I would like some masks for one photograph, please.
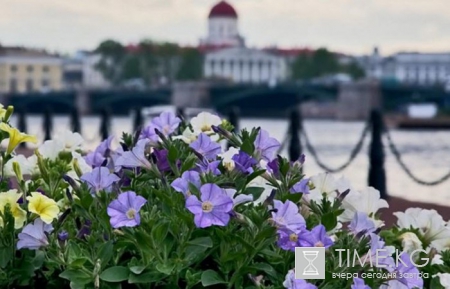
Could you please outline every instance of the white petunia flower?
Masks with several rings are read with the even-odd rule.
[[[53,139],[60,141],[64,146],[64,150],[67,151],[72,151],[76,150],[81,149],[82,144],[84,143],[84,139],[83,138],[79,133],[70,131],[71,130],[66,130],[61,133],[57,134],[57,136]]]
[[[443,250],[444,248],[449,247],[450,237],[450,229],[446,225],[441,215],[440,216],[436,210],[429,210],[418,208],[410,208],[403,212],[397,212],[393,214],[398,218],[397,224],[400,228],[404,228],[408,229],[412,227],[418,229],[421,234],[425,239],[426,241],[431,242],[432,247],[434,247],[439,251]]]
[[[330,202],[334,202],[337,195],[336,191],[338,188],[338,184],[335,179],[331,174],[327,173],[321,173],[310,178],[310,182],[313,184],[313,189],[310,189],[309,194],[305,194],[305,199],[310,201],[321,202],[324,194],[325,194],[327,198]]]
[[[431,265],[440,265],[444,264],[443,260],[442,259],[442,255],[438,254],[435,254],[431,261]]]
[[[16,155],[5,164],[4,169],[4,176],[8,177],[12,177],[16,175],[13,169],[13,162],[17,162],[18,163],[21,170],[22,175],[26,176],[27,175],[34,175],[38,173],[39,172],[37,164],[37,157],[34,155],[27,158],[23,155]]]
[[[236,196],[235,197],[236,191],[235,189],[224,189],[227,196],[231,198],[233,201],[233,206],[237,206],[237,205],[253,201],[253,196],[251,195],[239,194]]]
[[[38,149],[39,153],[45,158],[47,159],[54,160],[58,158],[59,153],[63,151],[65,147],[64,143],[58,140],[46,140]]]
[[[353,218],[356,212],[362,212],[367,214],[375,223],[376,227],[380,227],[385,224],[380,220],[375,219],[375,215],[379,209],[384,208],[388,208],[389,206],[386,200],[380,198],[380,192],[372,187],[367,187],[366,189],[360,192],[352,190],[351,189],[350,193],[343,199],[342,208],[346,210],[339,216],[339,220],[343,222],[350,222]]]
[[[219,155],[222,159],[222,163],[225,168],[229,171],[233,170],[235,166],[235,163],[233,159],[232,160],[233,156],[239,154],[239,149],[234,147],[230,147],[227,151]]]
[[[450,274],[448,273],[439,273],[434,276],[440,277],[439,278],[440,284],[446,289],[450,289]]]
[[[208,134],[212,134],[215,132],[211,129],[213,125],[217,126],[221,124],[222,120],[216,115],[206,112],[202,112],[197,115],[197,116],[192,118],[190,122],[196,135],[200,134],[202,132]]]
[[[416,250],[422,249],[422,242],[421,242],[416,234],[412,232],[406,232],[399,236],[400,239],[402,243],[403,251],[406,251],[410,256],[412,252]],[[420,256],[416,255],[415,257],[417,258]]]

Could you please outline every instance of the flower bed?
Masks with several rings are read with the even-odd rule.
[[[383,222],[377,211],[388,205],[374,188],[357,191],[344,179],[336,179],[325,173],[306,178],[301,174],[305,156],[293,163],[275,154],[281,144],[262,129],[256,128],[235,134],[228,122],[208,113],[202,113],[187,123],[170,113],[163,113],[137,134],[124,134],[118,148],[112,148],[112,136],[104,141],[92,152],[82,156],[83,138],[77,133],[67,132],[42,144],[30,158],[15,154],[15,149],[20,142],[36,142],[36,138],[22,133],[10,126],[9,121],[13,109],[1,109],[0,140],[9,139],[7,149],[1,152],[2,175],[0,199],[0,288],[315,288],[450,288],[450,228],[436,211],[413,208],[395,214],[399,220],[393,229],[383,229]],[[295,247],[306,248],[324,248],[326,257],[324,279],[295,279]],[[232,146],[224,150],[224,141]]]

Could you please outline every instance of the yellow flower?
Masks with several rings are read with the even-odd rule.
[[[0,118],[3,118],[5,115],[7,110],[6,110],[2,104],[0,104]]]
[[[52,199],[40,193],[36,192],[32,192],[31,197],[27,197],[28,202],[28,210],[33,213],[38,214],[44,223],[50,224],[53,219],[57,218],[58,214],[59,214],[60,210],[56,202]]]
[[[28,142],[37,143],[37,138],[34,136],[28,135],[24,133],[22,133],[18,130],[17,129],[12,127],[5,123],[1,123],[0,126],[0,130],[7,132],[9,135],[9,142],[7,150],[7,153],[10,154],[17,146],[18,145],[23,142]]]
[[[0,194],[0,212],[4,213],[4,210],[7,204],[9,204],[11,212],[15,220],[15,228],[17,229],[21,228],[26,220],[26,211],[25,211],[21,208],[17,202],[20,198],[22,195],[21,193],[17,193],[17,190],[9,190],[9,191],[1,193]],[[3,221],[0,217],[0,227],[4,226],[3,225]]]

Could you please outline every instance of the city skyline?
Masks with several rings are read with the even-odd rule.
[[[265,47],[275,45],[288,48],[299,47],[319,48],[326,47],[334,51],[352,54],[369,54],[374,46],[380,47],[382,54],[389,54],[401,51],[450,51],[450,35],[446,34],[445,28],[450,26],[450,16],[444,0],[417,1],[413,3],[406,0],[387,1],[351,0],[318,1],[313,0],[229,0],[239,14],[239,30],[246,39],[249,46]],[[183,45],[197,45],[200,38],[206,36],[207,26],[207,16],[212,6],[219,1],[213,0],[136,0],[126,2],[122,0],[80,0],[76,2],[45,0],[36,1],[30,0],[0,0],[0,44],[42,48],[63,53],[71,53],[79,49],[93,49],[103,40],[111,38],[126,44],[135,43],[142,39],[150,39],[177,42]]]

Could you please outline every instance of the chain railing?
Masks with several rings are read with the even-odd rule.
[[[390,133],[388,129],[386,128],[384,132],[385,135],[388,143],[388,146],[394,157],[399,165],[408,176],[415,182],[421,185],[429,186],[433,186],[438,185],[450,179],[450,170],[444,175],[436,180],[432,181],[426,181],[421,179],[414,175],[412,171],[406,164],[403,160],[401,154],[399,150],[395,144]]]
[[[361,133],[358,141],[352,150],[347,161],[342,165],[335,168],[332,168],[324,164],[320,159],[317,152],[312,144],[306,131],[303,126],[301,130],[301,135],[303,136],[306,148],[317,164],[320,168],[326,171],[333,173],[341,172],[345,169],[353,162],[356,157],[361,151],[365,141],[366,137],[370,130],[370,121],[367,121]]]

